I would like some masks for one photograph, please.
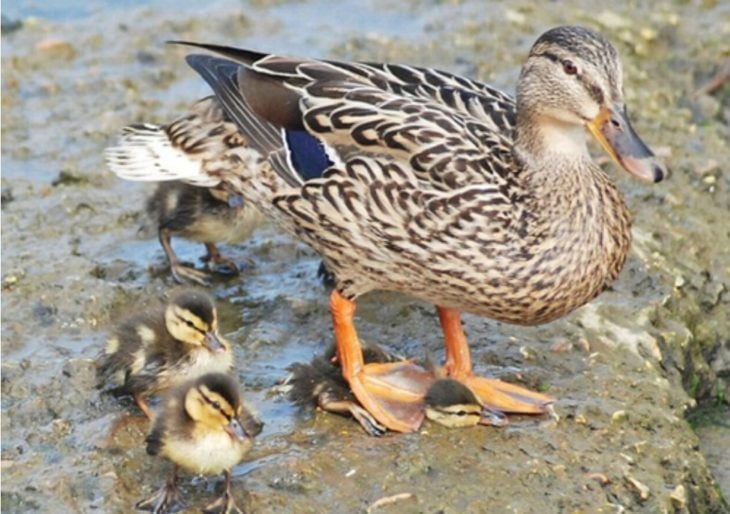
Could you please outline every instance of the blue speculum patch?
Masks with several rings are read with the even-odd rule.
[[[324,145],[316,138],[305,131],[285,130],[285,139],[290,153],[291,161],[295,169],[301,177],[305,180],[321,177],[324,171],[333,164],[326,153]]]

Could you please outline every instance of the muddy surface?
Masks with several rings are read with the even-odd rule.
[[[214,284],[226,336],[235,343],[238,379],[267,424],[249,460],[235,469],[236,494],[250,512],[535,512],[728,512],[722,494],[730,496],[727,384],[730,376],[730,148],[730,92],[727,85],[707,94],[694,94],[729,59],[730,5],[722,2],[673,3],[654,10],[638,10],[634,2],[620,2],[608,12],[601,2],[564,3],[407,1],[396,9],[383,2],[299,2],[215,2],[203,12],[167,1],[146,8],[141,2],[75,3],[44,11],[18,10],[2,23],[2,505],[4,512],[130,512],[133,503],[160,485],[168,465],[147,457],[142,446],[146,426],[133,408],[96,394],[92,361],[116,320],[161,297],[172,287],[157,240],[138,230],[145,222],[141,207],[149,186],[121,182],[104,169],[101,152],[123,125],[135,121],[167,122],[208,89],[183,62],[184,50],[163,44],[168,39],[202,40],[283,52],[340,58],[413,62],[468,74],[512,92],[520,65],[533,40],[548,27],[569,22],[597,27],[616,43],[624,59],[627,101],[639,133],[665,156],[674,173],[670,180],[657,186],[640,185],[611,167],[635,216],[634,248],[616,287],[570,317],[540,328],[517,328],[469,316],[465,320],[478,370],[542,389],[557,397],[557,418],[514,418],[509,427],[454,430],[428,425],[418,434],[369,438],[353,422],[336,416],[296,410],[273,389],[291,362],[307,360],[331,342],[326,290],[316,279],[318,260],[309,249],[272,227],[262,227],[246,245],[225,252],[256,264],[236,279]],[[442,343],[432,307],[398,295],[374,293],[359,302],[358,323],[363,337],[412,356],[440,355]],[[217,482],[185,478],[189,513],[210,501]],[[178,240],[180,256],[195,261],[204,248]]]

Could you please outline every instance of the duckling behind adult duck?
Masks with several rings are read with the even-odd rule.
[[[165,306],[132,316],[119,325],[98,361],[97,373],[100,386],[117,394],[131,394],[147,417],[152,419],[153,415],[145,400],[149,396],[171,388],[189,379],[211,372],[227,372],[232,368],[233,356],[230,344],[218,332],[217,312],[212,297],[200,291],[187,290],[175,294]]]
[[[162,408],[146,441],[148,454],[162,456],[173,463],[173,468],[165,486],[151,497],[137,503],[136,508],[161,514],[175,508],[181,499],[177,484],[178,467],[196,474],[213,475],[223,473],[225,477],[225,490],[223,495],[205,508],[202,512],[223,514],[240,513],[231,490],[231,468],[241,462],[252,446],[253,438],[261,432],[263,425],[243,404],[235,381],[227,375],[212,372],[185,383],[169,393],[163,401]]]
[[[285,57],[214,45],[187,43],[224,56],[190,55],[186,60],[210,84],[224,109],[250,143],[249,160],[263,163],[238,173],[174,175],[181,180],[216,180],[233,191],[247,191],[247,199],[322,255],[338,282],[330,298],[338,354],[344,375],[360,404],[387,428],[404,432],[417,430],[424,417],[422,406],[412,400],[414,393],[399,386],[398,378],[412,363],[365,365],[353,320],[357,297],[376,289],[400,291],[436,305],[444,336],[446,353],[445,373],[476,393],[483,404],[503,412],[544,413],[553,398],[499,381],[474,376],[460,312],[465,311],[519,325],[534,325],[555,320],[591,300],[616,278],[626,259],[630,241],[630,216],[619,190],[589,155],[585,134],[590,131],[616,161],[631,174],[651,182],[661,181],[667,170],[631,128],[623,96],[623,76],[616,49],[602,36],[584,27],[566,26],[547,30],[533,45],[521,72],[515,100],[489,86],[442,71],[394,64],[344,63]]]
[[[180,283],[189,281],[208,286],[209,278],[208,273],[180,263],[171,244],[172,234],[205,244],[207,253],[203,258],[215,272],[230,274],[238,273],[238,267],[234,261],[221,255],[215,243],[235,244],[246,240],[263,219],[259,211],[240,194],[231,192],[222,187],[204,187],[210,180],[193,185],[178,181],[161,183],[147,202],[147,212],[157,226],[159,239],[168,260],[173,278]],[[246,141],[226,116],[215,98],[210,96],[197,102],[189,113],[167,125],[142,124],[125,127],[118,146],[108,148],[105,153],[108,166],[119,177],[134,180],[144,180],[144,170],[169,167],[197,168],[213,174],[223,167],[234,169],[245,164],[236,155],[246,147]]]

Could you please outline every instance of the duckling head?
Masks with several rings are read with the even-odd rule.
[[[230,345],[218,332],[218,324],[216,308],[210,296],[200,291],[183,291],[172,298],[165,311],[165,321],[168,332],[177,340],[190,346],[207,348],[210,352],[224,352],[229,351]]]
[[[197,429],[210,433],[225,432],[235,441],[244,442],[253,438],[261,432],[263,423],[243,405],[238,389],[233,379],[222,373],[211,373],[199,377],[187,391],[184,398],[184,410],[196,424]]]
[[[585,128],[589,131],[616,162],[630,173],[644,180],[659,182],[667,175],[667,169],[639,137],[630,125],[623,95],[623,73],[616,48],[600,34],[586,28],[577,26],[562,26],[547,31],[535,42],[522,69],[517,89],[517,121],[518,141],[528,153],[548,150],[565,154],[587,155],[585,140]]]
[[[442,425],[453,428],[460,428],[474,426],[480,424],[502,426],[506,424],[506,418],[503,414],[495,412],[484,407],[479,399],[467,386],[453,379],[442,378],[436,380],[429,389],[425,397],[425,413],[427,418]]]

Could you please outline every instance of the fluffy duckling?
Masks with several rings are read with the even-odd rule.
[[[424,399],[425,405],[425,415],[430,420],[450,428],[461,428],[479,425],[505,426],[508,422],[507,416],[498,411],[485,407],[476,395],[469,388],[459,381],[447,378],[439,378],[431,385]]]
[[[223,473],[225,477],[225,490],[223,495],[204,508],[203,513],[233,514],[242,512],[236,505],[231,489],[231,468],[241,462],[252,446],[253,438],[260,433],[263,425],[242,403],[236,383],[226,374],[210,373],[189,381],[170,392],[164,399],[162,408],[146,441],[148,454],[161,456],[172,462],[173,467],[166,483],[156,494],[137,503],[136,508],[159,514],[173,510],[181,499],[177,484],[178,467],[195,474],[213,475]]]
[[[202,188],[177,181],[160,184],[147,202],[147,211],[150,217],[157,224],[159,241],[167,257],[173,278],[179,283],[192,282],[204,285],[210,285],[209,274],[180,262],[172,247],[171,240],[173,235],[200,242],[205,245],[207,252],[201,259],[215,273],[227,275],[236,275],[239,271],[238,265],[231,259],[222,256],[215,242],[235,244],[246,240],[260,221],[260,216],[257,210],[245,202],[242,196],[229,193],[221,188]]]
[[[245,139],[225,114],[214,96],[197,101],[188,114],[167,125],[139,124],[123,128],[119,145],[107,149],[105,154],[108,167],[120,177],[131,180],[144,180],[144,171],[171,166],[178,170],[200,170],[214,174],[221,168],[232,170],[245,166],[246,160],[240,158],[240,152],[245,152],[247,147]],[[147,212],[157,226],[159,241],[167,257],[173,278],[179,283],[192,282],[208,286],[209,274],[179,261],[171,245],[173,235],[205,244],[208,253],[202,258],[215,273],[236,274],[239,268],[234,261],[221,255],[216,246],[218,242],[236,244],[246,240],[262,220],[259,211],[239,194],[229,193],[225,188],[198,182],[192,185],[177,181],[160,184],[147,203]]]
[[[325,411],[352,416],[369,435],[378,437],[384,435],[387,430],[371,414],[361,407],[350,390],[342,375],[341,369],[336,361],[334,344],[323,355],[317,356],[309,363],[294,363],[289,369],[291,373],[284,385],[289,389],[289,400],[301,407],[316,405]],[[385,363],[399,360],[398,356],[388,353],[378,346],[373,344],[363,344],[363,352],[365,363]]]
[[[116,394],[131,394],[146,416],[152,420],[153,415],[145,400],[147,396],[172,388],[189,379],[211,372],[228,372],[234,363],[230,343],[219,334],[217,314],[213,300],[208,294],[194,290],[185,290],[174,295],[165,306],[132,316],[119,325],[98,361],[97,371],[99,386]]]

